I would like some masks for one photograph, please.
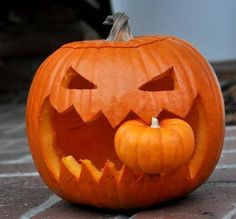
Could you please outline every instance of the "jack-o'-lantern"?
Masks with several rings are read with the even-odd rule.
[[[221,152],[224,133],[224,112],[221,92],[215,74],[211,67],[198,51],[187,42],[171,36],[151,36],[133,37],[128,26],[128,17],[121,12],[107,18],[106,23],[114,24],[107,40],[98,40],[75,42],[64,45],[47,58],[39,68],[32,83],[27,104],[27,130],[30,147],[35,164],[42,178],[49,188],[64,199],[72,202],[108,208],[118,209],[142,207],[158,203],[184,195],[194,190],[207,179],[213,170],[219,158]],[[153,116],[160,121],[160,125],[149,127]]]

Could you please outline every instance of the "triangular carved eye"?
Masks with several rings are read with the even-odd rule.
[[[96,85],[87,79],[82,76],[71,67],[67,70],[67,71],[63,79],[62,84],[63,87],[69,89],[96,89],[97,87]]]
[[[144,84],[139,87],[140,90],[145,91],[164,91],[175,90],[177,87],[177,82],[175,81],[174,68],[172,67],[168,69],[163,73],[153,78]]]

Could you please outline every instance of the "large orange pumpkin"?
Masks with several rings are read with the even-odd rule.
[[[221,92],[214,72],[211,67],[201,54],[187,42],[171,36],[145,36],[133,38],[128,27],[128,17],[121,12],[107,18],[106,23],[115,23],[107,40],[99,40],[75,42],[64,45],[46,59],[37,71],[30,90],[27,105],[27,130],[30,147],[35,164],[42,178],[49,188],[65,200],[94,206],[118,209],[127,208],[142,207],[158,203],[184,195],[194,190],[206,180],[213,170],[219,158],[221,152],[224,133],[224,112]],[[183,131],[187,139],[192,139],[188,156],[184,152],[175,154],[179,164],[175,166],[171,162],[175,162],[174,158],[166,158],[170,164],[171,168],[166,165],[157,167],[154,172],[144,171],[127,166],[121,162],[116,153],[114,143],[114,139],[117,129],[125,125],[128,120],[140,121],[145,126],[150,125],[151,117],[157,117],[160,121],[160,127],[167,119],[176,119],[188,124],[189,132]],[[162,160],[162,153],[156,153],[156,160]],[[162,142],[161,147],[171,147]],[[127,142],[127,154],[131,151]],[[146,139],[151,138],[151,134],[147,133]],[[180,132],[178,124],[174,129]],[[132,127],[126,131],[132,134]],[[137,155],[129,154],[129,159]],[[121,135],[120,140],[127,141]],[[135,146],[139,149],[139,141]],[[150,145],[146,144],[148,151]]]

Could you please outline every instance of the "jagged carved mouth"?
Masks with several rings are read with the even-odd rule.
[[[114,164],[116,169],[119,170],[122,168],[122,164],[116,154],[114,146],[114,136],[119,125],[128,120],[133,119],[141,119],[136,113],[131,112],[115,127],[112,126],[102,112],[90,121],[85,123],[75,109],[72,106],[62,113],[58,113],[51,103],[49,99],[47,99],[44,104],[41,116],[41,123],[40,127],[42,139],[42,144],[47,156],[45,157],[45,161],[56,177],[59,177],[61,160],[65,158],[71,157],[79,163],[83,160],[89,160],[97,170],[101,170],[108,160],[109,161]],[[199,107],[200,99],[197,95],[186,117],[182,118],[191,125],[194,131],[195,139],[197,138],[199,127]],[[159,120],[166,118],[179,118],[181,117],[164,110],[157,116]]]

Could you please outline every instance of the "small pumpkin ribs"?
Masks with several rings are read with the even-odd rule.
[[[119,158],[125,165],[134,170],[136,170],[150,174],[159,174],[173,171],[178,169],[189,161],[194,151],[194,136],[193,131],[190,125],[181,119],[165,119],[158,124],[158,120],[156,118],[152,118],[152,124],[149,126],[138,120],[130,120],[121,125],[116,132],[114,140],[116,152]]]

